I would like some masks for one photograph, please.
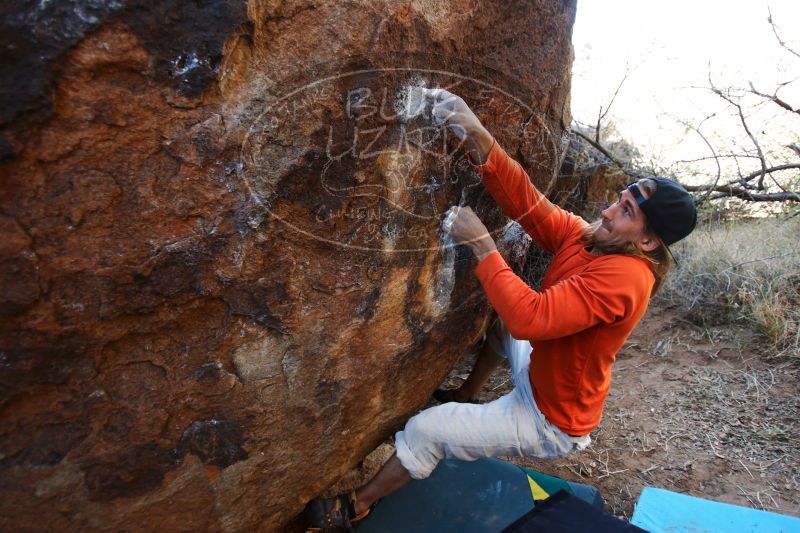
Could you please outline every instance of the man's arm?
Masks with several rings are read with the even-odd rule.
[[[483,165],[486,161],[489,153],[495,142],[494,138],[484,126],[478,120],[478,125],[468,137],[467,141],[468,145],[467,149],[470,159],[478,165]]]
[[[583,229],[586,224],[581,218],[565,211],[551,203],[533,184],[521,165],[508,156],[462,99],[446,91],[440,90],[434,94],[442,101],[434,105],[434,117],[443,123],[465,141],[468,153],[473,163],[478,163],[478,171],[485,186],[506,216],[520,223],[538,245],[551,253],[555,253],[567,239]]]
[[[647,305],[654,280],[651,272],[645,263],[635,258],[616,256],[596,260],[585,272],[568,278],[541,292],[532,289],[512,271],[499,253],[491,253],[477,266],[476,273],[492,305],[514,338],[533,341],[561,338],[584,330],[601,323],[612,323],[625,318]]]
[[[648,303],[654,280],[650,267],[640,259],[616,255],[597,259],[581,274],[572,276],[541,292],[531,289],[507,264],[498,252],[486,228],[469,207],[454,208],[443,228],[458,242],[470,247],[479,260],[476,273],[493,307],[514,337],[533,341],[559,338],[579,332],[601,323],[611,323],[624,318]]]

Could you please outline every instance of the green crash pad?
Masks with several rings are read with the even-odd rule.
[[[429,478],[412,482],[381,501],[366,520],[360,523],[357,529],[358,533],[443,532],[476,533],[499,532],[532,509],[534,505],[534,494],[541,490],[546,495],[565,490],[602,509],[603,501],[596,489],[585,485],[571,483],[493,458],[485,458],[472,462],[445,460],[440,463]]]

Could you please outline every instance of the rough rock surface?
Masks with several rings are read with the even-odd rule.
[[[575,1],[360,1],[106,1],[14,2],[0,7],[0,400],[0,530],[272,531],[286,527],[309,499],[323,491],[417,410],[456,360],[483,332],[491,311],[473,274],[474,261],[467,250],[450,247],[437,229],[442,214],[451,204],[471,204],[499,237],[509,258],[518,265],[527,245],[497,211],[452,137],[432,126],[424,110],[410,109],[408,86],[445,86],[464,96],[510,153],[520,160],[543,190],[553,189],[565,145],[561,134],[569,119],[570,38]]]

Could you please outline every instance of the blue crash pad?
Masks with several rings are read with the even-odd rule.
[[[482,533],[499,532],[532,509],[534,504],[531,488],[525,470],[515,465],[493,458],[484,458],[473,462],[447,460],[441,461],[430,477],[423,480],[413,481],[381,501],[365,520],[358,524],[357,533],[444,533],[448,532],[469,533]],[[588,502],[601,508],[604,502],[595,488],[583,485],[568,483],[567,489]],[[552,478],[561,483],[565,481]]]
[[[727,533],[731,532],[754,533],[800,533],[800,519],[783,515],[704,499],[655,488],[648,487],[643,490],[636,504],[631,523],[652,533]]]

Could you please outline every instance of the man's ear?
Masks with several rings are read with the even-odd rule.
[[[660,244],[659,240],[655,236],[650,233],[645,233],[642,237],[639,242],[639,246],[642,251],[646,252],[650,252],[656,249]]]

